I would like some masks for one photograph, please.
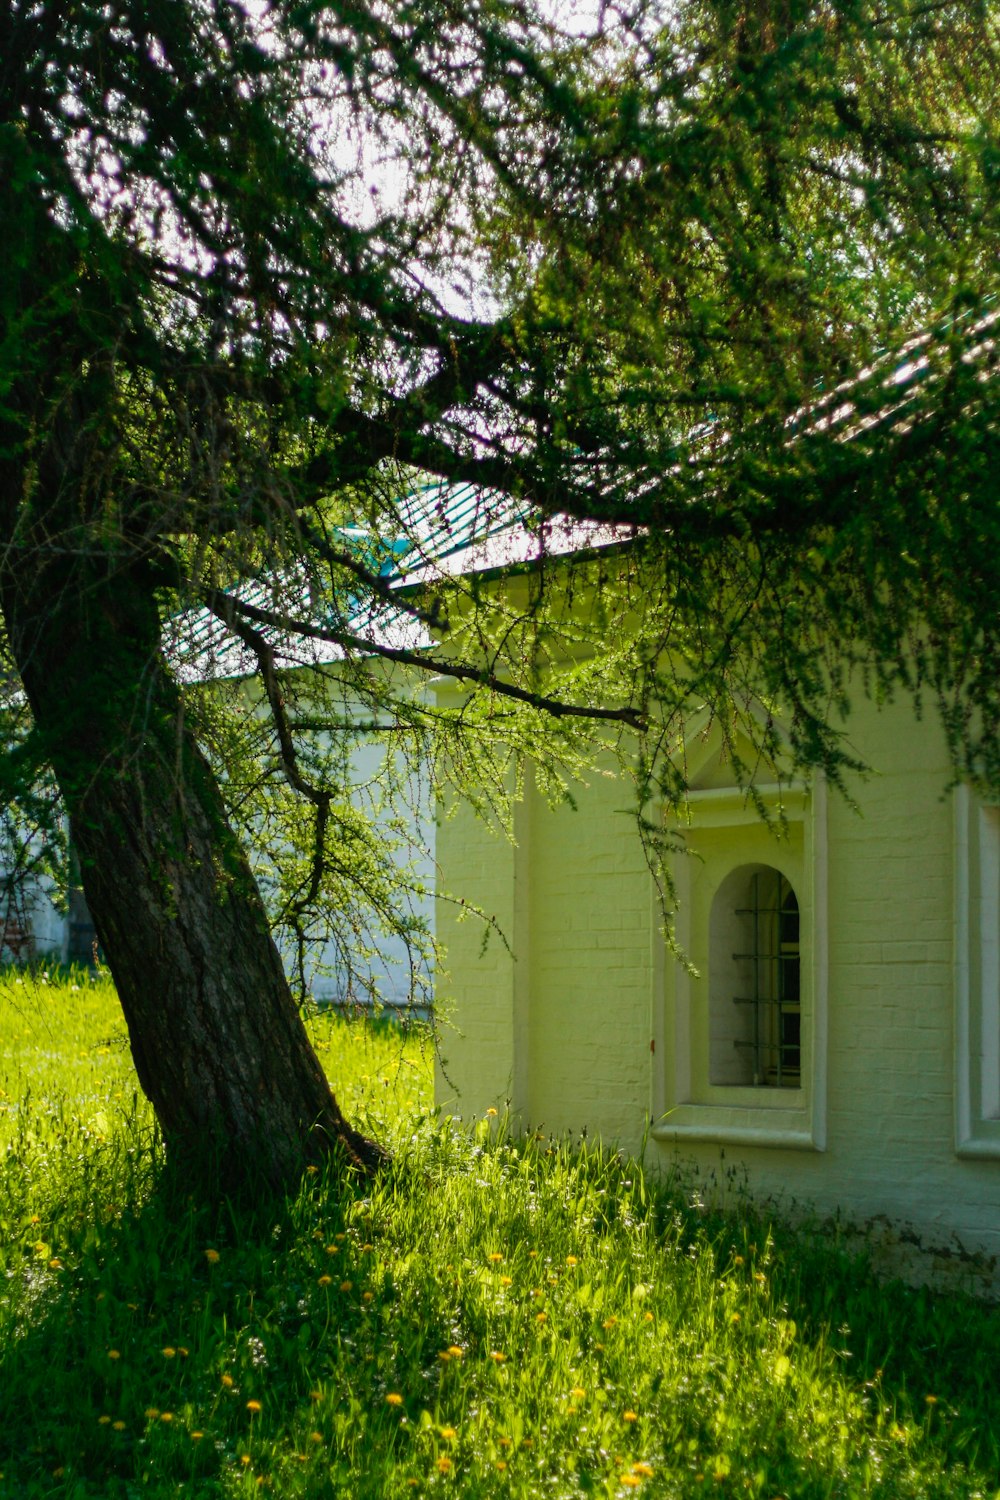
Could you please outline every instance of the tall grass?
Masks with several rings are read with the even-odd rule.
[[[394,1028],[320,1017],[311,1024],[334,1084],[348,1109],[393,1145],[397,1164],[373,1188],[307,1173],[296,1195],[240,1207],[195,1202],[166,1165],[135,1081],[115,997],[108,983],[6,980],[0,989],[0,1496],[226,1496],[616,1496],[638,1491],[668,1497],[994,1497],[1000,1460],[1000,1314],[971,1301],[877,1284],[859,1260],[821,1236],[796,1234],[759,1217],[712,1218],[677,1183],[656,1185],[615,1155],[534,1139],[515,1143],[491,1117],[465,1134],[434,1117],[427,1040]]]

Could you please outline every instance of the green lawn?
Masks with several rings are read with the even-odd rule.
[[[464,1135],[433,1115],[429,1045],[394,1028],[320,1018],[312,1024],[332,1079],[349,1112],[394,1146],[397,1165],[376,1187],[346,1186],[313,1172],[293,1199],[205,1209],[165,1169],[145,1102],[138,1096],[121,1019],[109,984],[5,980],[0,985],[0,1496],[467,1496],[882,1497],[995,1496],[1000,1478],[1000,1314],[968,1300],[880,1285],[829,1236],[797,1234],[749,1216],[723,1221],[701,1212],[681,1184],[652,1186],[633,1163],[540,1140],[512,1144],[490,1119]]]

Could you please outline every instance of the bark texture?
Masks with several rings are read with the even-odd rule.
[[[252,873],[230,825],[213,773],[184,721],[183,703],[161,660],[155,589],[140,563],[124,564],[120,548],[102,560],[29,545],[0,563],[0,597],[12,646],[41,736],[72,817],[87,899],[125,1012],[137,1073],[172,1150],[216,1171],[228,1187],[261,1177],[277,1186],[291,1182],[307,1163],[338,1147],[363,1168],[375,1167],[385,1153],[348,1124],[336,1103],[298,1014]]]

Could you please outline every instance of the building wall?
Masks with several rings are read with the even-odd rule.
[[[779,1091],[716,1091],[698,1082],[697,1028],[704,1024],[701,980],[687,976],[665,948],[652,886],[629,809],[627,788],[600,775],[578,794],[578,810],[551,810],[530,792],[519,808],[516,849],[489,834],[467,811],[444,823],[437,838],[442,879],[495,916],[514,947],[511,956],[495,941],[480,955],[481,933],[439,907],[438,930],[450,951],[438,998],[452,1007],[452,1027],[443,1046],[447,1069],[438,1078],[440,1102],[468,1118],[509,1103],[520,1125],[557,1135],[584,1129],[634,1153],[646,1143],[646,1164],[693,1163],[721,1191],[745,1177],[755,1195],[779,1197],[787,1206],[914,1225],[927,1245],[947,1247],[956,1238],[969,1247],[1000,1255],[1000,1123],[986,1121],[972,1145],[956,1142],[956,1101],[965,1086],[961,1045],[956,1055],[957,965],[965,886],[943,739],[933,722],[917,723],[907,704],[879,712],[862,703],[849,724],[852,745],[875,768],[866,780],[852,780],[853,808],[838,792],[802,794],[799,875],[791,842],[745,822],[733,831],[754,859],[787,863],[793,881],[799,880],[812,954],[818,955],[808,1024],[813,1073],[801,1094],[775,1098]],[[697,846],[699,809],[713,804],[708,789],[725,785],[726,771],[709,753],[702,776],[709,802],[693,802],[690,842]],[[712,864],[725,829],[703,829],[704,863],[688,861],[708,882],[720,877],[725,861]],[[680,910],[678,934],[698,941],[696,876],[686,880],[689,911]],[[996,994],[985,997],[975,1025],[997,1025]],[[998,913],[992,908],[987,924],[995,947]],[[704,974],[706,953],[688,950]]]

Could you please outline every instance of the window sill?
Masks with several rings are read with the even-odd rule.
[[[716,1106],[683,1105],[670,1112],[667,1118],[652,1126],[650,1133],[653,1139],[662,1144],[680,1145],[686,1142],[703,1142],[814,1151],[821,1151],[825,1148],[818,1139],[808,1115],[804,1109],[788,1110],[785,1120],[780,1120],[774,1110],[755,1110],[748,1108],[723,1109]]]

